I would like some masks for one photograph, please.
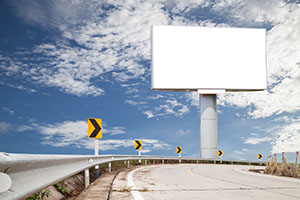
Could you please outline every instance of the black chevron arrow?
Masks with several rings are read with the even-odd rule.
[[[181,153],[182,149],[179,147],[177,147],[177,153]]]
[[[96,137],[99,132],[101,129],[101,128],[98,123],[97,123],[95,119],[89,119],[91,123],[92,123],[95,128],[94,130],[90,136],[91,138]]]
[[[219,156],[222,156],[222,151],[218,151]]]
[[[137,150],[142,146],[140,142],[137,140],[135,141],[138,146],[136,146],[135,150]]]
[[[262,155],[260,154],[258,156],[260,160],[262,157]]]

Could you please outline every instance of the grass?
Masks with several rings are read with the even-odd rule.
[[[130,186],[124,186],[124,187],[116,191],[119,192],[130,192],[130,191],[132,187],[133,186],[128,187]]]
[[[297,170],[295,165],[294,164],[282,163],[270,163],[266,165],[264,172],[266,174],[270,174],[280,176],[284,176],[291,177],[300,178],[300,168],[298,165],[298,170]]]
[[[50,195],[50,191],[48,189],[44,189],[36,193],[31,196],[26,198],[25,200],[43,200],[45,198],[47,199]]]
[[[148,188],[142,188],[144,189],[138,191],[142,192],[147,192],[148,190]]]

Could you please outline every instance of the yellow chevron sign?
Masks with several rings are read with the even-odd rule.
[[[263,155],[262,154],[258,154],[258,159],[262,159]]]
[[[99,139],[97,138],[102,138],[102,119],[89,118],[88,121],[88,137],[90,138]]]
[[[135,140],[135,150],[142,150],[142,141],[140,140]]]
[[[177,146],[179,147],[176,147],[176,153],[180,153],[181,155],[182,151],[182,147],[181,146]]]
[[[223,151],[221,150],[218,151],[218,156],[222,156],[223,155]]]

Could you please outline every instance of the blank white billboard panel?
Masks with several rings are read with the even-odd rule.
[[[165,26],[152,26],[152,90],[186,90],[209,89],[225,89],[228,91],[250,91],[263,90],[267,88],[266,71],[266,29],[236,28],[217,28],[195,27]]]

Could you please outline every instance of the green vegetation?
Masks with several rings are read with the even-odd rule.
[[[143,192],[149,191],[148,190],[148,188],[144,188],[141,190],[138,191]]]
[[[119,192],[130,192],[130,191],[132,187],[131,185],[131,187],[125,186],[124,187],[116,191]]]
[[[64,181],[60,181],[60,182],[54,185],[54,188],[65,196],[69,196],[70,194],[67,190],[67,186]]]
[[[42,190],[39,192],[38,192],[31,196],[25,199],[26,200],[42,200],[46,197],[48,198],[50,195],[50,191],[48,189],[44,189]]]

